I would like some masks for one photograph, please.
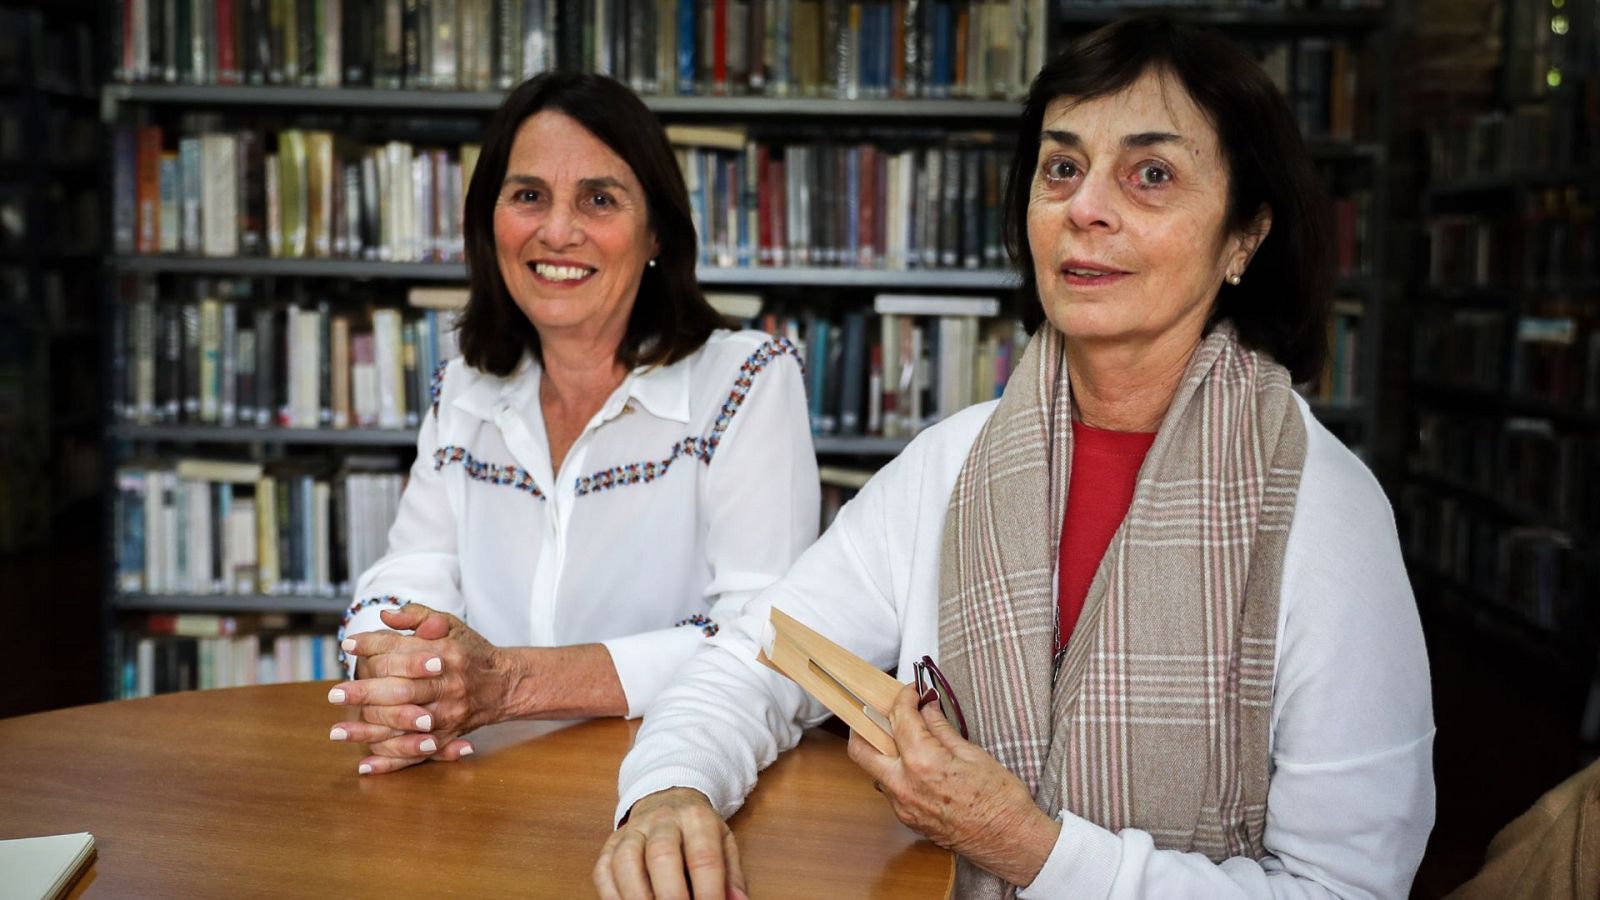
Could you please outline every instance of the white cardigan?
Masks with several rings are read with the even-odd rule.
[[[1155,849],[1148,833],[1133,829],[1112,833],[1066,811],[1054,851],[1022,897],[1281,897],[1402,898],[1407,894],[1434,821],[1431,696],[1424,643],[1387,500],[1368,470],[1315,419],[1302,401],[1309,448],[1284,562],[1271,741],[1272,772],[1265,836],[1266,860],[1230,859],[1217,866],[1201,855]],[[651,705],[619,776],[618,818],[644,795],[675,785],[704,791],[720,814],[731,815],[755,785],[756,775],[827,711],[754,659],[771,605],[778,605],[882,668],[907,673],[924,652],[937,656],[939,558],[945,512],[958,473],[994,402],[964,411],[926,432],[870,482],[781,581],[754,600],[689,662]]]
[[[817,536],[820,491],[797,352],[791,343],[757,332],[718,331],[694,354],[672,365],[631,371],[579,436],[555,473],[538,400],[540,368],[530,357],[506,379],[485,374],[455,359],[435,377],[434,402],[420,429],[417,457],[389,537],[389,552],[360,578],[341,635],[385,628],[377,614],[384,607],[414,600],[459,616],[491,642],[503,646],[547,646],[602,641],[612,657],[632,715],[638,714],[684,660],[761,589],[773,583]]]

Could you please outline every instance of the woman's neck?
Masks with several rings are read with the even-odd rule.
[[[567,411],[584,410],[592,414],[626,377],[627,369],[616,360],[616,347],[608,342],[604,345],[586,342],[582,344],[561,340],[543,340],[541,344],[541,366],[540,399],[543,404]]]
[[[1153,342],[1135,345],[1088,342],[1066,338],[1066,357],[1072,390],[1075,417],[1084,424],[1103,430],[1125,432],[1155,432],[1165,416],[1199,340],[1186,337],[1164,337]]]

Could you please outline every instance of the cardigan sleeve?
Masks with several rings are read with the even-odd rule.
[[[671,627],[604,641],[628,701],[628,715],[636,718],[699,646],[737,616],[756,593],[777,581],[817,536],[820,499],[818,475],[809,429],[801,371],[796,356],[786,352],[770,357],[763,368],[750,377],[749,387],[722,430],[712,429],[716,439],[698,498],[701,518],[707,522],[706,551],[711,577],[701,596],[700,612]]]
[[[915,445],[877,474],[842,510],[825,534],[801,556],[782,579],[755,598],[687,663],[649,705],[632,749],[620,766],[617,821],[642,797],[673,786],[691,787],[705,794],[722,817],[733,815],[755,784],[757,773],[798,742],[804,729],[826,719],[828,711],[789,680],[760,664],[755,657],[769,640],[768,611],[777,606],[882,669],[894,669],[900,652],[900,610],[896,598],[894,571],[909,535],[893,512],[913,506],[918,470],[907,458],[916,456]]]

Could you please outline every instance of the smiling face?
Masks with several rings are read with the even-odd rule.
[[[569,335],[615,347],[621,344],[646,264],[659,250],[650,222],[645,192],[630,166],[608,146],[572,118],[555,110],[544,110],[525,120],[516,133],[494,209],[494,233],[499,271],[513,299],[545,341]]]
[[[1122,92],[1078,103],[1067,97],[1057,98],[1046,107],[1027,214],[1027,234],[1043,309],[1051,324],[1074,342],[1143,345],[1168,341],[1199,342],[1219,287],[1229,274],[1241,274],[1271,220],[1266,216],[1246,234],[1229,234],[1224,227],[1230,179],[1215,130],[1176,80],[1147,71]]]

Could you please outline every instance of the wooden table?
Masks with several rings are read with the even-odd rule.
[[[588,873],[610,829],[618,763],[630,745],[637,724],[614,719],[572,723],[507,723],[474,734],[475,756],[457,764],[428,764],[385,776],[357,777],[361,748],[325,740],[338,714],[324,699],[332,681],[187,693],[82,707],[0,721],[0,839],[77,831],[94,833],[99,858],[72,896],[120,898],[285,897],[581,897],[595,894]],[[901,826],[834,735],[815,731],[762,775],[760,785],[733,821],[754,897],[942,897],[952,874],[951,856]]]

